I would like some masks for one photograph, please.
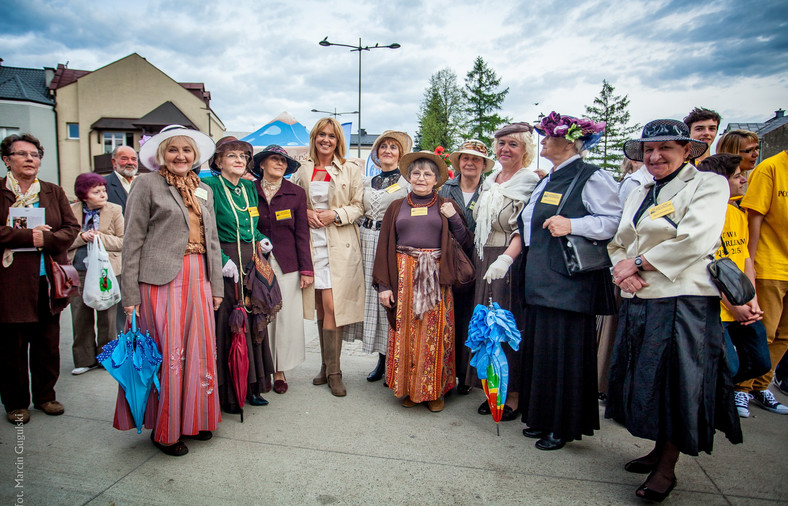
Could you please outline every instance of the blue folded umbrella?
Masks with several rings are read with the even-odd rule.
[[[143,335],[137,328],[135,313],[132,317],[132,326],[128,331],[119,334],[117,338],[104,345],[97,359],[107,371],[120,385],[124,392],[138,432],[141,434],[147,402],[153,385],[160,391],[158,372],[162,361],[162,357],[157,345],[148,332]]]

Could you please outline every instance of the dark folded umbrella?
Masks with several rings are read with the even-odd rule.
[[[267,326],[282,307],[282,296],[273,269],[262,251],[260,244],[258,242],[251,261],[247,265],[245,269],[247,273],[244,283],[247,296],[246,304],[252,317],[252,341],[258,344],[267,337]]]
[[[229,318],[229,325],[232,336],[231,346],[228,355],[228,366],[233,385],[241,412],[240,416],[243,423],[243,408],[247,394],[248,382],[247,378],[249,371],[249,360],[246,342],[246,336],[248,321],[246,308],[244,306],[241,299],[238,295],[237,284],[236,285],[236,295],[237,303]]]

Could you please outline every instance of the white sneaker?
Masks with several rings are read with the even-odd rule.
[[[762,408],[774,413],[784,415],[788,415],[788,407],[780,403],[769,390],[764,390],[760,391],[752,391],[753,398]]]
[[[735,391],[735,403],[738,413],[740,417],[746,418],[750,416],[749,405],[750,396],[747,392]]]
[[[85,373],[97,367],[98,366],[94,366],[90,367],[79,367],[72,370],[72,375],[80,375]]]

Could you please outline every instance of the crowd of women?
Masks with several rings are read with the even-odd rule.
[[[662,501],[676,484],[674,469],[680,453],[711,452],[715,428],[740,443],[741,432],[734,402],[732,370],[738,369],[737,382],[753,378],[766,369],[763,351],[735,367],[729,364],[743,344],[727,345],[720,316],[720,295],[705,267],[719,247],[729,201],[744,165],[741,156],[714,160],[697,168],[690,161],[706,151],[706,144],[692,139],[684,122],[653,120],[623,148],[634,172],[621,184],[584,158],[601,137],[606,125],[552,112],[537,125],[512,123],[495,132],[492,153],[482,141],[467,140],[449,157],[456,177],[451,178],[445,159],[431,152],[412,152],[412,140],[406,132],[386,130],[375,142],[370,156],[381,172],[365,180],[359,160],[347,159],[343,128],[332,117],[319,120],[311,131],[307,161],[299,163],[279,146],[269,146],[255,156],[252,146],[231,136],[214,143],[207,135],[174,124],[143,143],[139,158],[151,172],[135,178],[125,210],[107,202],[106,183],[98,174],[81,174],[74,187],[79,202],[69,205],[63,189],[36,178],[44,148],[32,135],[11,136],[2,141],[2,157],[10,172],[0,182],[0,245],[4,250],[0,284],[19,288],[3,291],[0,314],[6,336],[1,342],[0,393],[10,421],[27,423],[31,386],[34,406],[53,416],[64,412],[53,391],[59,370],[59,313],[67,303],[50,289],[57,263],[71,263],[83,272],[87,246],[100,236],[116,274],[122,273],[122,309],[154,337],[161,350],[160,388],[150,394],[145,421],[155,445],[170,456],[187,454],[186,439],[209,440],[224,413],[238,413],[242,405],[266,406],[265,392],[287,392],[287,373],[305,360],[303,320],[316,317],[322,364],[312,384],[327,385],[334,396],[347,395],[340,361],[343,341],[363,340],[363,351],[379,355],[368,381],[384,381],[407,409],[423,403],[432,413],[444,410],[446,393],[468,394],[479,385],[465,342],[472,308],[491,299],[510,311],[523,337],[519,350],[504,347],[510,373],[503,422],[521,418],[539,450],[556,450],[599,429],[596,317],[618,313],[617,336],[610,349],[606,416],[622,422],[633,435],[656,442],[651,453],[625,464],[626,471],[650,474],[636,495]],[[248,281],[260,264],[271,267],[282,293],[282,304],[261,324],[247,327],[247,397],[239,399],[227,366],[232,338],[228,321],[234,308],[256,295]],[[96,312],[72,297],[75,375],[96,367],[95,356],[114,333],[115,309]],[[563,258],[567,235],[607,246],[611,268],[574,272]],[[9,208],[45,207],[46,223],[27,231],[11,227]],[[734,321],[746,326],[762,318],[757,302],[741,309],[724,302]],[[119,393],[114,424],[120,430],[134,427],[127,403]],[[540,175],[528,168],[536,153],[535,135],[543,135],[541,154],[553,167]],[[476,281],[462,284],[456,265],[467,256],[476,268]],[[196,173],[207,162],[213,175],[201,180]],[[742,257],[741,266],[754,280],[754,267]],[[477,412],[489,415],[491,405],[485,400]],[[763,333],[758,324],[745,330]]]

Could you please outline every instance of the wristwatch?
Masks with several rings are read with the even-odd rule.
[[[338,225],[341,224],[341,220],[339,215],[337,211],[334,211],[335,213],[334,223]]]
[[[643,265],[643,261],[640,255],[639,255],[635,257],[634,262],[635,266],[636,266],[638,271],[642,271],[644,270]]]

